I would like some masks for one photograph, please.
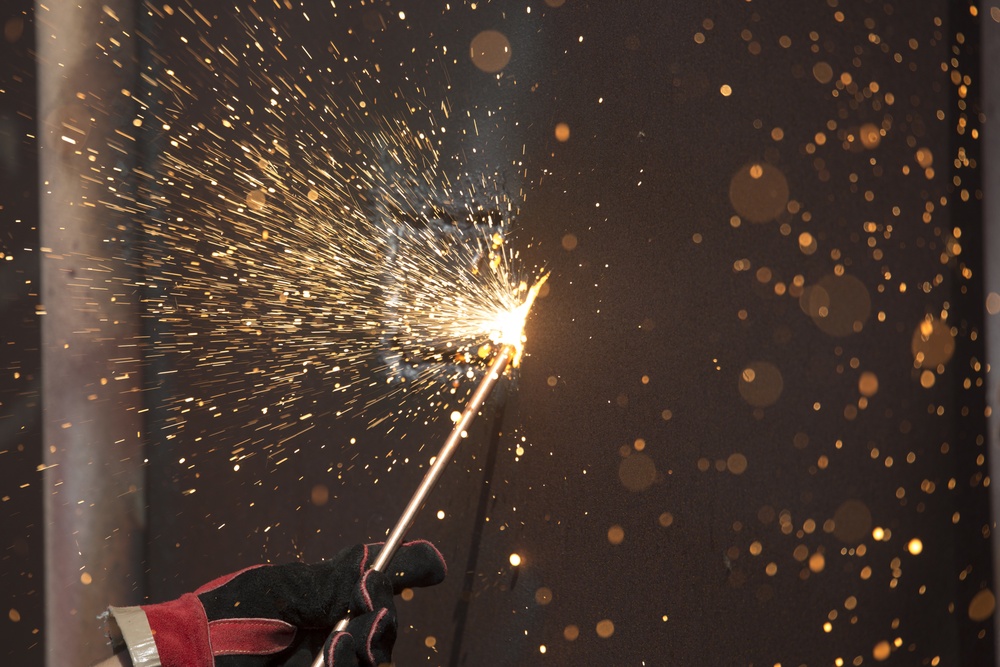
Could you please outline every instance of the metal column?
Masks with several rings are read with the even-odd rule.
[[[133,101],[130,96],[136,80],[133,2],[99,0],[36,3],[39,97],[40,218],[42,305],[42,370],[46,564],[46,646],[49,665],[88,665],[109,655],[97,616],[109,603],[126,604],[140,600],[143,578],[141,566],[144,513],[141,395],[139,292],[129,266],[131,213],[116,208],[128,199],[128,181],[136,151]]]

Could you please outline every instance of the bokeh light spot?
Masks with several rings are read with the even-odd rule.
[[[329,490],[327,486],[323,484],[317,484],[312,487],[311,494],[311,502],[317,506],[323,506],[329,501]]]
[[[866,397],[872,397],[877,393],[879,385],[877,375],[869,370],[861,374],[858,383],[858,389],[861,394]]]
[[[756,223],[763,223],[774,219],[785,211],[790,195],[788,183],[783,173],[775,167],[767,163],[753,163],[743,167],[732,177],[729,190],[729,198],[734,209],[741,217]]]
[[[653,459],[646,454],[637,452],[623,459],[619,466],[619,478],[622,484],[628,489],[636,492],[644,490],[651,486],[656,476],[656,468]]]
[[[825,567],[825,556],[818,552],[813,554],[809,558],[808,565],[811,572],[816,573],[822,572]]]
[[[929,148],[921,147],[915,153],[915,158],[919,166],[925,169],[930,168],[933,163],[933,153]]]
[[[986,298],[986,310],[991,316],[1000,313],[1000,294],[991,291]]]
[[[800,300],[803,309],[820,329],[831,336],[844,337],[861,331],[871,312],[871,298],[867,288],[862,281],[852,275],[838,275],[830,274],[821,279],[818,284],[804,292]]]
[[[486,73],[496,73],[503,69],[508,63],[511,57],[511,51],[510,44],[506,36],[496,30],[486,30],[475,36],[470,45],[470,56],[475,66]]]
[[[744,471],[745,473],[748,463],[746,456],[741,453],[732,453],[727,460],[726,465],[729,472],[736,475],[741,475]]]
[[[970,619],[977,622],[981,622],[990,618],[994,614],[996,603],[995,596],[989,588],[978,591],[970,602],[968,609],[968,615]]]
[[[22,17],[18,16],[15,16],[8,19],[4,25],[4,38],[7,42],[12,44],[18,41],[24,33],[24,21]]]
[[[264,210],[266,206],[266,193],[262,190],[256,189],[249,192],[246,197],[246,205],[250,210],[259,212]]]
[[[598,622],[596,627],[596,631],[599,637],[607,639],[612,636],[615,630],[613,622],[607,618]]]
[[[812,69],[813,76],[820,84],[827,84],[833,79],[833,68],[827,63],[822,61],[815,64]]]
[[[883,640],[876,644],[873,650],[873,656],[876,661],[883,661],[887,659],[891,652],[891,644],[887,641]]]
[[[862,502],[858,500],[847,500],[838,507],[833,516],[834,525],[833,534],[844,543],[857,544],[870,534],[872,527],[872,516],[868,507]]]
[[[935,318],[925,319],[916,327],[911,340],[911,350],[916,364],[920,367],[927,369],[934,369],[938,366],[947,363],[955,352],[955,341],[949,325],[945,322]]]
[[[803,232],[799,235],[798,240],[799,248],[802,253],[807,255],[811,255],[815,253],[818,247],[815,235],[808,232]]]
[[[739,393],[748,404],[755,407],[767,407],[773,405],[781,395],[783,388],[783,379],[780,370],[773,364],[763,361],[755,361],[747,365],[741,373],[739,381]]]
[[[879,128],[870,122],[861,126],[858,132],[862,145],[868,149],[873,149],[877,147],[881,140],[881,134]]]
[[[925,369],[921,372],[920,377],[920,383],[923,388],[928,389],[934,386],[936,382],[936,377],[933,371]]]

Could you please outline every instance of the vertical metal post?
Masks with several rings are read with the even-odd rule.
[[[130,249],[129,176],[137,151],[132,94],[136,80],[134,3],[117,0],[55,1],[35,4],[38,54],[42,347],[42,371],[46,573],[46,648],[49,665],[89,665],[109,655],[97,616],[109,603],[126,604],[139,601],[143,580],[141,566],[144,520],[139,308],[138,289],[127,260]]]

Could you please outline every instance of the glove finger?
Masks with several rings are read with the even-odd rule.
[[[281,588],[290,602],[282,617],[296,625],[309,628],[329,628],[345,617],[355,589],[382,548],[381,544],[355,545],[343,550],[332,559],[313,565],[282,566],[282,574],[298,568],[305,570],[309,576],[299,576],[282,582]],[[431,542],[419,540],[402,545],[395,554],[389,565],[387,574],[391,580],[393,593],[398,594],[405,588],[428,586],[440,583],[448,570],[443,557]]]
[[[349,632],[339,632],[330,636],[323,649],[324,663],[326,667],[359,667],[358,656],[356,650],[356,644],[353,638]]]
[[[359,584],[354,590],[350,607],[352,615],[358,615],[386,608],[394,608],[394,593],[392,581],[385,573],[369,570],[364,573]]]
[[[385,571],[392,581],[394,593],[398,594],[405,588],[432,586],[442,582],[447,573],[447,565],[441,552],[430,542],[423,539],[402,544],[397,550]],[[372,562],[381,549],[381,545],[370,545],[370,558]]]
[[[355,592],[352,608],[353,615],[346,629],[353,637],[358,664],[367,667],[374,667],[391,662],[391,653],[397,634],[397,618],[394,604],[392,583],[387,576],[379,572],[369,571],[365,575]]]

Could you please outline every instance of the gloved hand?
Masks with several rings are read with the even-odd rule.
[[[331,635],[323,647],[324,663],[327,667],[376,667],[390,662],[392,647],[396,638],[397,622],[393,599],[394,593],[392,583],[388,576],[380,572],[366,571],[355,591],[351,606],[352,616],[345,631]]]
[[[327,667],[375,667],[389,661],[396,634],[396,614],[392,597],[404,588],[428,586],[441,582],[446,574],[445,560],[431,542],[417,541],[401,545],[385,573],[367,571],[382,545],[360,545],[346,549],[330,560],[310,565],[300,563],[256,566],[216,579],[193,592],[166,603],[109,610],[127,646],[135,667],[158,665],[165,667],[260,667],[276,665],[309,665],[322,648]],[[353,615],[346,631],[327,639],[334,625],[349,613]]]

